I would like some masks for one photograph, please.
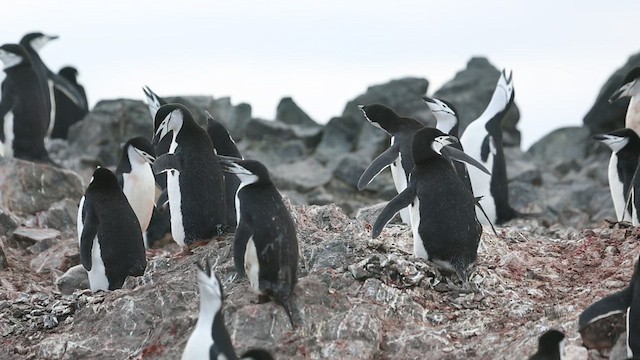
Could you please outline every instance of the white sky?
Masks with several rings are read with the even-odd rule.
[[[426,77],[430,82],[430,95],[463,68],[471,56],[486,55],[495,66],[513,68],[517,102],[522,114],[520,125],[525,148],[552,129],[568,125],[579,125],[609,75],[640,49],[637,32],[640,0],[596,1],[498,1],[362,1],[331,0],[319,1],[161,1],[81,0],[41,1],[23,0],[3,2],[0,43],[17,42],[26,32],[37,31],[61,37],[41,50],[42,59],[54,71],[69,63],[77,67],[91,103],[104,99],[123,97],[142,99],[141,85],[146,84],[160,95],[196,95],[231,96],[233,103],[247,102],[252,105],[254,116],[272,119],[279,99],[289,95],[315,120],[322,123],[341,113],[347,101],[366,90],[367,86],[406,76]]]

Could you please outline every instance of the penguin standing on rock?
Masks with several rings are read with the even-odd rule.
[[[48,163],[55,165],[50,159],[44,144],[49,116],[46,99],[40,87],[38,75],[32,64],[29,56],[22,46],[15,44],[0,45],[0,60],[3,64],[6,77],[2,84],[2,91],[0,101],[0,155],[4,157],[13,157],[31,161]]]
[[[478,213],[478,217],[485,226],[494,223],[499,225],[514,218],[522,215],[511,207],[509,203],[508,187],[505,158],[503,149],[501,124],[502,120],[514,101],[514,88],[511,74],[507,75],[504,70],[500,76],[491,99],[483,113],[466,128],[460,139],[462,145],[466,153],[486,167],[491,170],[492,175],[489,177],[476,168],[470,167],[468,171],[475,197],[480,198],[479,203],[488,215],[488,222],[483,214]]]
[[[156,188],[154,175],[151,166],[155,159],[155,155],[154,150],[150,142],[145,137],[135,137],[128,140],[123,147],[121,159],[116,169],[116,176],[122,189],[137,217],[141,227],[145,244],[145,248],[150,248],[145,234],[150,222],[155,204],[155,194]]]
[[[389,134],[391,138],[391,146],[371,162],[358,181],[358,190],[363,190],[381,171],[390,166],[396,189],[398,193],[404,191],[407,186],[409,175],[414,165],[411,150],[413,135],[424,126],[415,119],[398,116],[393,110],[383,105],[377,104],[371,105],[360,105],[359,108],[363,113],[366,119],[373,125],[383,130]],[[409,208],[399,211],[403,222],[410,225],[410,219]]]
[[[538,344],[538,351],[528,359],[531,360],[562,360],[564,350],[565,336],[562,332],[555,330],[548,330],[543,334],[539,337]]]
[[[632,129],[637,133],[640,133],[640,97],[637,96],[640,94],[640,67],[636,67],[629,71],[623,80],[622,85],[610,96],[609,103],[625,97],[631,97],[625,117],[625,127]]]
[[[134,212],[119,185],[116,176],[109,170],[105,168],[99,168],[94,171],[93,176],[80,202],[78,211],[77,232],[79,237],[81,262],[88,274],[91,291],[106,290],[113,290],[121,288],[127,276],[142,276],[146,268],[146,255],[140,225]]]
[[[640,139],[634,130],[627,128],[616,130],[610,133],[593,135],[592,138],[606,144],[612,151],[608,169],[608,176],[610,191],[618,221],[630,221],[635,226],[639,225],[637,208],[640,204],[640,198],[636,197],[637,186],[640,185],[640,177],[637,175],[635,181],[633,178],[637,168],[640,155]],[[626,207],[628,196],[631,196],[631,201]]]
[[[488,174],[490,173],[478,162],[464,153],[450,146],[458,140],[454,137],[433,128],[426,127],[416,132],[412,144],[412,153],[414,165],[407,188],[388,203],[377,218],[372,230],[372,238],[378,237],[384,227],[397,212],[410,205],[415,256],[432,261],[440,268],[457,273],[458,277],[466,284],[468,278],[467,271],[477,258],[477,250],[482,232],[482,227],[478,221],[475,211],[475,199],[455,172],[450,162],[451,159],[464,162],[477,167]]]
[[[241,181],[236,197],[236,206],[238,223],[234,241],[234,259],[236,270],[239,274],[248,276],[251,286],[260,296],[263,301],[273,299],[284,308],[293,327],[294,323],[291,312],[291,300],[297,280],[298,246],[295,224],[278,191],[273,184],[265,166],[258,161],[237,159],[222,157],[223,171],[235,174]]]
[[[171,214],[171,230],[173,238],[183,249],[183,253],[189,253],[188,246],[199,241],[205,241],[224,232],[226,222],[223,173],[211,141],[206,132],[195,121],[190,111],[181,104],[167,104],[159,108],[156,114],[156,122],[160,123],[155,132],[153,144],[157,144],[170,133],[172,134],[171,142],[168,153],[158,156],[153,165],[154,173],[167,172],[167,187],[166,192]]]

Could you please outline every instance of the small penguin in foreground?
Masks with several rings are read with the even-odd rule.
[[[155,195],[156,189],[155,178],[151,166],[155,159],[155,155],[154,150],[149,140],[143,137],[135,137],[128,140],[123,146],[121,158],[116,169],[116,176],[122,189],[137,217],[143,233],[145,248],[149,248],[149,244],[145,235],[147,229],[150,223],[155,205]]]
[[[636,184],[640,184],[640,175],[633,180],[634,175],[638,166],[638,161],[640,154],[640,138],[633,129],[627,128],[622,128],[609,133],[592,135],[592,138],[606,144],[612,151],[608,169],[608,176],[610,191],[618,221],[630,221],[635,226],[639,225],[637,208],[640,204],[640,198],[636,198],[635,193]],[[627,204],[628,195],[632,195],[632,200]]]
[[[0,45],[0,60],[3,64],[6,77],[2,83],[2,88],[0,102],[0,156],[7,157],[13,157],[31,161],[47,163],[55,165],[49,157],[44,142],[47,131],[49,116],[46,99],[41,89],[38,75],[26,51],[22,46],[15,44]]]
[[[529,360],[562,360],[564,351],[565,340],[565,336],[562,332],[555,330],[548,330],[539,337],[538,344],[538,349],[536,353],[529,358]]]
[[[477,167],[488,174],[490,173],[478,162],[464,153],[450,146],[459,140],[434,128],[427,127],[416,132],[412,144],[412,153],[414,165],[407,188],[388,203],[377,218],[372,230],[372,238],[378,237],[384,227],[397,212],[410,205],[415,256],[432,261],[440,268],[457,273],[458,277],[466,284],[468,279],[467,270],[477,259],[477,250],[482,232],[482,228],[476,216],[475,207],[476,201],[454,170],[450,163],[451,159],[464,162]]]
[[[511,74],[507,75],[503,69],[491,99],[485,110],[479,117],[469,124],[460,138],[461,143],[466,153],[490,170],[492,174],[489,178],[479,170],[471,167],[468,171],[475,197],[480,198],[479,203],[489,216],[489,222],[485,218],[477,208],[478,217],[483,225],[494,223],[499,225],[514,218],[522,215],[512,208],[509,203],[508,186],[505,160],[502,141],[502,131],[501,124],[504,117],[514,101],[514,88]]]
[[[637,133],[640,133],[640,99],[638,96],[640,93],[640,67],[635,67],[627,73],[622,82],[622,84],[611,96],[609,100],[609,104],[619,99],[626,97],[630,97],[630,101],[627,110],[625,118],[625,127],[632,129]]]
[[[203,359],[217,360],[223,358],[230,360],[237,359],[229,334],[225,326],[222,310],[223,300],[223,288],[220,280],[212,270],[207,260],[204,268],[197,263],[196,277],[198,282],[200,296],[199,315],[194,329],[188,340],[182,355],[182,360]],[[273,359],[267,351],[260,349],[253,349],[244,354],[240,359]]]
[[[211,141],[205,130],[196,123],[190,111],[182,104],[167,104],[159,108],[156,114],[156,122],[160,122],[154,136],[153,145],[157,144],[170,133],[172,134],[169,152],[158,156],[154,162],[153,169],[155,174],[167,172],[167,187],[166,192],[171,214],[171,230],[173,238],[186,254],[190,252],[188,246],[194,243],[208,240],[224,232],[226,222],[223,173]]]
[[[640,357],[640,263],[636,262],[633,274],[627,287],[622,290],[607,296],[594,303],[581,313],[579,319],[578,328],[580,332],[588,325],[615,314],[626,313],[626,330],[627,356],[631,358]]]
[[[257,161],[220,157],[225,171],[235,174],[241,181],[236,197],[236,205],[238,224],[235,234],[234,245],[234,259],[236,270],[241,276],[246,274],[254,291],[258,293],[262,300],[273,299],[284,308],[292,325],[294,324],[291,312],[291,300],[297,280],[297,271],[299,254],[295,224],[278,191],[270,179],[268,171],[264,165]]]
[[[81,262],[88,274],[91,291],[106,290],[113,290],[121,288],[127,276],[142,276],[146,268],[146,255],[140,225],[134,212],[119,185],[116,176],[109,170],[105,168],[99,168],[94,171],[93,176],[80,202],[78,213],[77,232],[79,237]]]
[[[84,87],[77,82],[78,71],[74,67],[66,66],[59,70],[58,75],[66,80],[76,88],[84,103],[84,106],[80,106],[74,102],[60,89],[54,87],[54,97],[56,108],[55,120],[51,134],[51,138],[56,138],[67,139],[69,127],[74,124],[84,119],[88,112],[88,104]]]
[[[361,191],[382,171],[390,165],[395,186],[399,194],[407,187],[409,176],[414,164],[411,152],[411,145],[414,134],[420,129],[424,127],[421,123],[414,119],[405,117],[400,117],[391,109],[383,105],[377,104],[370,105],[360,105],[359,108],[363,113],[366,119],[373,125],[383,130],[392,137],[390,147],[381,154],[375,159],[371,163],[363,173],[358,182],[358,189]],[[400,211],[401,217],[403,222],[410,225],[410,219],[409,208]]]

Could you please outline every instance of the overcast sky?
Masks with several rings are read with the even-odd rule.
[[[69,63],[77,67],[92,106],[97,100],[122,97],[142,99],[141,85],[145,84],[161,95],[196,95],[231,96],[233,103],[246,102],[252,105],[254,116],[273,119],[280,97],[289,96],[315,120],[322,123],[341,113],[346,102],[366,90],[367,86],[406,76],[426,77],[430,82],[430,95],[463,68],[471,56],[487,56],[496,67],[513,69],[517,103],[522,111],[520,124],[525,148],[547,132],[560,126],[579,125],[609,75],[640,49],[637,24],[640,11],[640,1],[627,0],[611,2],[597,1],[348,1],[344,0],[306,1],[122,1],[94,0],[36,1],[22,0],[3,2],[1,43],[16,42],[27,32],[38,31],[61,36],[41,50],[42,59],[54,71]]]

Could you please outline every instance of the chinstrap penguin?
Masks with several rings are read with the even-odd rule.
[[[88,273],[91,291],[106,290],[113,290],[121,288],[127,276],[142,276],[146,268],[146,255],[139,222],[127,199],[119,186],[116,176],[109,170],[105,168],[99,168],[94,171],[93,176],[80,202],[78,211],[77,230],[80,246],[80,256],[82,265]]]
[[[636,67],[629,71],[623,80],[621,85],[611,96],[609,100],[610,103],[625,97],[630,97],[630,101],[627,110],[625,118],[625,127],[633,129],[636,133],[640,133],[640,98],[638,98],[638,94],[640,94],[640,67]]]
[[[358,182],[358,189],[362,190],[382,171],[387,167],[390,166],[395,186],[398,193],[401,193],[407,186],[409,175],[413,166],[413,161],[411,151],[411,146],[413,135],[424,126],[415,119],[399,116],[391,109],[383,105],[377,104],[370,105],[360,105],[359,108],[363,113],[366,119],[373,125],[383,130],[390,135],[391,139],[390,147],[381,154],[375,159],[371,163],[363,173]],[[399,211],[403,222],[410,225],[410,220],[409,208]]]
[[[476,260],[482,229],[475,212],[476,201],[452,167],[450,161],[452,159],[465,162],[489,173],[479,162],[449,145],[458,141],[455,137],[446,134],[434,128],[427,127],[416,132],[412,144],[412,156],[415,164],[407,188],[388,203],[377,218],[372,230],[372,238],[376,238],[395,213],[410,205],[415,256],[432,261],[440,268],[457,273],[458,277],[466,284],[468,277],[467,270]]]
[[[238,223],[235,234],[234,245],[234,259],[236,271],[242,276],[246,274],[254,291],[260,295],[261,300],[272,299],[284,307],[293,327],[294,323],[291,310],[294,288],[297,282],[298,252],[298,244],[295,225],[292,218],[279,193],[272,182],[265,166],[257,161],[221,157],[224,170],[237,175],[241,182],[236,194],[236,207]]]
[[[190,111],[181,104],[167,104],[159,108],[156,114],[157,127],[153,141],[154,146],[171,133],[171,143],[167,153],[158,156],[154,162],[153,169],[155,174],[167,172],[167,187],[166,192],[171,214],[171,230],[173,238],[186,254],[189,250],[188,245],[201,241],[205,241],[224,232],[226,222],[223,173],[211,141],[207,133],[195,121]]]
[[[46,99],[42,91],[37,73],[32,64],[29,56],[22,46],[15,44],[5,44],[0,47],[0,60],[3,64],[6,77],[3,82],[0,103],[0,155],[4,157],[13,157],[31,161],[48,163],[54,165],[47,152],[44,141],[47,132],[48,120],[48,111]]]
[[[54,98],[56,107],[55,120],[51,134],[51,138],[56,138],[67,139],[69,127],[77,122],[82,120],[88,114],[88,104],[85,91],[83,86],[77,82],[78,71],[74,67],[66,66],[59,70],[58,75],[66,80],[76,88],[84,103],[84,106],[79,105],[74,102],[62,91],[58,88],[54,88]]]
[[[154,150],[149,140],[143,137],[135,137],[128,140],[124,145],[122,149],[122,154],[116,170],[116,176],[121,187],[139,221],[145,242],[145,249],[150,247],[145,234],[151,220],[155,203],[156,187],[154,175],[151,166],[155,159],[155,155]]]

